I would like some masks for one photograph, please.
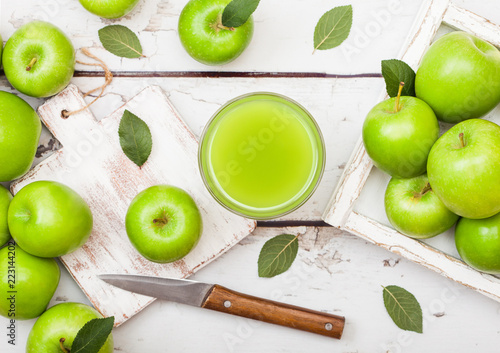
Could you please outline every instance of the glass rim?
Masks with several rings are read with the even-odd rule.
[[[198,148],[198,166],[204,185],[214,199],[222,206],[229,211],[237,215],[254,220],[268,220],[280,218],[295,211],[307,202],[312,196],[318,187],[322,179],[324,173],[326,162],[326,148],[323,135],[317,122],[305,107],[293,99],[278,93],[266,91],[256,91],[243,94],[231,99],[218,108],[205,125],[203,130],[200,136]],[[316,182],[311,181],[308,186],[314,184],[310,191],[306,190],[299,196],[300,202],[291,208],[279,213],[268,216],[255,216],[244,213],[231,207],[218,197],[212,189],[207,179],[209,179],[204,171],[203,164],[204,157],[202,156],[203,148],[203,143],[210,128],[221,112],[230,105],[245,98],[262,95],[274,96],[285,100],[295,105],[304,112],[312,124],[318,136],[322,153],[321,163],[317,163],[316,167],[314,167],[314,174],[317,178]]]

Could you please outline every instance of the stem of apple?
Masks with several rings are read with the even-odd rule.
[[[164,211],[161,217],[159,218],[154,219],[153,222],[156,226],[162,228],[169,222],[166,212]]]
[[[401,108],[399,104],[400,103],[400,99],[403,87],[404,87],[404,82],[400,82],[399,87],[399,88],[395,103],[395,108],[394,113],[395,113],[399,112]]]
[[[466,145],[464,139],[464,133],[460,133],[459,136],[459,137],[461,148],[464,148]]]
[[[218,24],[217,28],[218,27],[219,29],[230,30],[228,31],[233,31],[236,29],[233,27],[228,27],[221,24]]]
[[[36,57],[32,58],[32,59],[26,68],[26,71],[30,71],[34,65],[37,61],[37,58]]]
[[[163,218],[157,218],[159,219],[154,219],[153,222],[155,224],[162,226],[166,225],[168,222],[169,221]]]
[[[414,192],[413,199],[419,199],[425,195],[428,192],[432,190],[432,188],[429,182],[427,182],[425,186],[424,186],[420,192]]]
[[[65,338],[60,338],[60,340],[59,341],[61,350],[65,353],[70,353],[70,351],[64,347],[63,343],[65,342]]]
[[[226,30],[233,31],[236,29],[233,27],[228,27],[223,25],[222,22],[222,13],[220,13],[217,18],[217,19],[211,26],[216,32],[217,33],[221,30]]]
[[[427,182],[427,183],[421,191],[421,196],[425,195],[427,192],[432,190],[431,186],[429,182]]]

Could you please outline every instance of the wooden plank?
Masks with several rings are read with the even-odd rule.
[[[141,0],[136,9],[120,20],[104,20],[86,11],[76,0],[25,0],[20,1],[2,1],[2,17],[0,23],[0,32],[5,40],[21,25],[35,18],[46,20],[58,26],[68,34],[76,48],[90,47],[92,52],[103,59],[113,71],[222,71],[306,72],[310,71],[347,74],[365,72],[378,72],[380,59],[396,56],[404,39],[400,32],[407,32],[420,5],[417,1],[389,1],[351,0],[355,14],[353,26],[350,37],[343,46],[330,50],[318,51],[312,56],[314,27],[322,14],[338,5],[328,0],[318,0],[312,6],[305,0],[287,0],[287,7],[278,1],[261,2],[254,15],[255,24],[254,37],[245,52],[233,62],[222,66],[210,67],[197,62],[189,56],[183,48],[178,37],[177,28],[179,16],[187,0]],[[103,49],[98,38],[98,30],[108,24],[120,24],[128,27],[137,34],[147,58],[129,60],[117,57]],[[77,65],[77,70],[97,70],[83,65]],[[87,62],[87,58],[78,54],[79,59]],[[367,56],[373,60],[367,61]]]
[[[216,203],[206,190],[198,173],[196,138],[188,128],[159,87],[148,87],[108,117],[98,122],[87,109],[66,119],[61,118],[62,109],[72,111],[86,105],[76,86],[71,85],[66,89],[40,107],[38,111],[45,125],[64,147],[42,162],[11,187],[15,193],[25,185],[37,180],[53,180],[61,182],[73,188],[88,202],[94,216],[94,229],[88,242],[81,249],[60,258],[68,270],[97,309],[105,316],[115,316],[115,324],[121,324],[152,302],[152,298],[141,296],[112,287],[99,280],[96,276],[102,273],[133,273],[177,277],[187,277],[207,264],[236,244],[255,228],[255,222],[232,214]],[[124,225],[125,214],[132,198],[143,189],[156,184],[171,184],[181,187],[193,196],[202,214],[204,229],[200,243],[187,257],[172,264],[158,264],[145,260],[132,246],[128,240]],[[140,169],[121,152],[117,132],[120,119],[126,108],[143,119],[150,127],[153,137],[153,150],[147,162]]]
[[[107,116],[148,85],[158,85],[162,87],[192,132],[198,137],[210,117],[222,104],[238,95],[256,91],[269,91],[283,94],[297,101],[312,113],[319,125],[325,138],[327,161],[324,175],[318,188],[309,201],[296,211],[280,219],[280,221],[320,221],[322,213],[326,206],[331,194],[344,169],[345,164],[354,148],[363,122],[360,116],[364,116],[378,96],[383,83],[380,78],[362,77],[350,79],[340,78],[223,78],[215,79],[198,77],[194,78],[115,78],[112,83],[106,90],[104,97],[91,106],[91,110],[97,119]],[[103,78],[76,77],[72,81],[84,92],[102,84]],[[46,158],[53,152],[50,147],[54,140],[47,131],[41,143],[40,150],[47,150],[36,162]],[[9,89],[5,79],[0,77],[0,89]],[[32,105],[36,106],[39,100],[28,99]]]
[[[341,229],[348,230],[377,245],[394,252],[477,291],[495,300],[500,301],[500,281],[497,277],[478,272],[470,267],[460,260],[451,256],[420,241],[409,238],[389,227],[382,225],[379,221],[362,214],[353,211],[354,206],[360,195],[370,174],[373,165],[368,156],[360,139],[341,179],[324,214],[324,218],[326,222]],[[422,18],[415,25],[407,47],[403,49],[401,59],[416,69],[426,51],[436,34],[443,20],[457,28],[466,30],[472,29],[477,36],[491,41],[496,34],[493,43],[497,45],[500,26],[491,23],[470,12],[450,5],[448,0],[429,1],[421,13]],[[386,96],[384,91],[382,100]]]
[[[459,7],[452,2],[446,12],[443,21],[448,25],[456,29],[469,32],[470,33],[480,37],[498,47],[500,47],[500,25],[496,24],[485,18],[465,9]]]
[[[467,287],[477,291],[497,301],[500,301],[500,279],[492,275],[482,273],[473,269],[462,261],[438,250],[425,243],[405,236],[391,228],[383,225],[374,220],[353,211],[349,216],[344,229],[372,243],[434,271]]]
[[[345,170],[341,177],[323,214],[323,219],[328,223],[336,227],[342,228],[346,222],[347,218],[365,183],[373,164],[366,152],[361,138],[359,138]],[[399,58],[407,63],[414,68],[416,68],[422,57],[425,51],[429,46],[441,23],[444,15],[449,4],[449,0],[429,0],[423,4],[408,37],[407,42],[400,53]],[[379,101],[384,100],[387,96],[385,89],[381,92]]]

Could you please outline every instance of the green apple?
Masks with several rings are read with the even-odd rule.
[[[2,60],[2,55],[3,45],[3,41],[1,35],[0,36],[0,66],[1,68]]]
[[[471,119],[459,123],[442,135],[432,148],[429,155],[427,169],[430,183],[435,193],[451,211],[463,217],[475,219],[487,218],[494,215],[500,211],[500,126],[490,121],[479,119]]]
[[[201,215],[194,201],[189,194],[180,188],[168,185],[156,185],[148,188],[139,193],[132,201],[127,212],[125,221],[127,234],[131,242],[138,252],[150,261],[162,263],[173,262],[186,256],[197,244],[202,233],[202,220]]]
[[[440,120],[450,123],[457,123],[467,119],[482,117],[500,103],[500,51],[489,43],[465,32],[456,31],[445,35],[432,44],[426,53],[417,72],[415,83],[416,95],[430,105]]]
[[[11,192],[1,185],[0,186],[0,247],[6,244],[10,238],[10,233],[8,227],[7,214],[8,216],[8,210],[12,197]]]
[[[31,106],[22,99],[11,93],[0,91],[0,181],[10,181],[18,178],[25,174],[30,168],[34,160],[41,132],[41,123],[38,116]]]
[[[442,233],[452,227],[457,221],[459,217],[447,209],[446,207],[435,194],[431,188],[426,174],[408,179],[404,179],[392,178],[387,187],[385,195],[385,208],[388,219],[395,229],[404,234],[413,238],[429,238]]]
[[[124,16],[133,10],[137,4],[138,4],[139,0],[79,0],[81,4],[85,9],[94,14],[103,18],[112,19],[120,18]]]
[[[70,253],[84,244],[90,235],[93,225],[93,217],[88,205],[74,190],[60,183],[51,181],[37,181],[23,187],[14,197],[10,205],[8,213],[8,225],[13,238],[19,246],[32,255],[43,257],[58,257]]]
[[[63,351],[60,345],[62,344],[67,353],[70,351],[75,338],[79,330],[89,321],[93,319],[102,318],[102,315],[90,306],[83,304],[70,302],[58,304],[50,308],[38,318],[31,330],[28,337],[26,345],[26,353],[62,353]],[[98,353],[113,353],[114,346],[112,334],[110,334]],[[62,338],[64,343],[60,343]]]
[[[183,9],[179,17],[178,30],[180,40],[187,53],[196,60],[207,65],[222,65],[230,62],[239,56],[250,43],[253,33],[253,20],[251,16],[247,22],[240,26],[235,28],[228,28],[222,25],[221,18],[223,10],[231,0],[190,0]]]
[[[363,143],[368,154],[373,161],[375,166],[394,177],[401,178],[411,178],[425,173],[428,154],[432,146],[439,136],[439,124],[433,111],[427,104],[418,98],[407,96],[400,97],[402,85],[398,96],[384,101],[378,104],[368,113],[362,129]]]
[[[57,27],[47,22],[41,21],[33,21],[21,26],[8,40],[3,51],[3,66],[6,77],[13,87],[25,95],[36,97],[48,97],[58,93],[67,86],[73,76],[75,61],[75,51],[69,38]]]
[[[455,232],[455,241],[458,252],[463,260],[472,267],[478,270],[492,274],[500,274],[500,213],[485,219],[475,219],[462,218],[458,223]]]
[[[41,258],[28,254],[12,242],[0,250],[0,315],[17,320],[24,320],[36,318],[43,313],[52,297],[58,285],[60,277],[60,270],[54,259]]]

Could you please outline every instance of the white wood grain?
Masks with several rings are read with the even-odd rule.
[[[365,183],[373,164],[366,152],[361,138],[359,138],[355,148],[335,190],[323,215],[323,219],[328,223],[337,227],[343,227],[351,210]],[[401,51],[399,58],[407,63],[415,69],[420,61],[425,51],[430,45],[432,40],[441,24],[444,14],[450,3],[449,0],[429,0],[424,3],[420,10],[409,34],[405,45]],[[385,89],[381,92],[379,102],[387,97]]]
[[[91,47],[94,53],[104,60],[112,70],[143,71],[220,71],[315,72],[342,73],[379,72],[381,59],[397,57],[403,38],[402,33],[407,33],[421,2],[410,0],[390,0],[386,1],[358,0],[335,2],[328,0],[316,0],[312,3],[306,0],[288,0],[285,7],[281,1],[262,1],[254,15],[255,23],[254,36],[249,46],[238,59],[224,66],[212,67],[201,64],[190,58],[181,45],[177,32],[178,17],[187,0],[141,0],[134,11],[120,20],[104,20],[88,12],[75,0],[33,0],[9,1],[3,0],[0,30],[5,41],[21,25],[36,18],[50,21],[58,26],[69,35],[76,48]],[[352,4],[354,11],[353,26],[350,36],[343,46],[330,50],[318,51],[312,56],[314,28],[321,15],[336,6]],[[147,57],[133,60],[118,58],[103,49],[97,37],[97,30],[109,24],[119,24],[127,26],[137,33]],[[90,66],[77,65],[78,70],[96,70]],[[78,55],[84,61],[88,61],[86,57]],[[482,0],[492,2],[496,0]]]
[[[383,248],[434,271],[465,286],[475,290],[497,301],[500,301],[500,279],[492,275],[485,274],[475,270],[463,262],[436,249],[423,242],[417,241],[408,237],[403,236],[392,228],[381,224],[374,220],[352,211],[343,229],[359,236],[368,241]],[[383,238],[379,234],[384,234]]]
[[[206,190],[202,182],[198,171],[196,139],[159,87],[148,87],[108,117],[98,122],[88,110],[75,114],[66,119],[61,118],[62,109],[72,111],[86,105],[76,86],[72,85],[40,107],[38,111],[43,122],[64,147],[42,162],[11,186],[14,193],[26,185],[37,180],[52,180],[62,182],[77,191],[89,205],[94,217],[94,226],[90,239],[82,248],[60,259],[97,309],[105,316],[115,316],[115,324],[121,324],[148,305],[154,299],[118,289],[99,280],[96,276],[103,273],[131,273],[183,278],[190,275],[233,246],[254,229],[257,223],[232,214],[216,203]],[[158,184],[171,184],[185,189],[194,199],[201,211],[204,228],[201,240],[195,249],[183,259],[171,264],[158,264],[145,260],[131,245],[125,232],[124,221],[128,206],[137,193],[150,186]],[[153,136],[153,150],[147,162],[140,169],[121,152],[117,129],[125,108],[142,118],[149,126]]]
[[[326,222],[341,229],[350,231],[378,245],[405,257],[477,291],[495,300],[500,302],[500,282],[497,277],[481,273],[471,268],[463,262],[439,249],[434,248],[423,242],[407,237],[391,228],[381,224],[379,220],[355,212],[353,208],[361,193],[369,176],[373,165],[365,150],[361,139],[360,139],[340,181],[324,214],[324,218]],[[452,26],[464,30],[472,30],[474,35],[487,40],[494,38],[494,44],[498,43],[500,27],[475,14],[450,4],[448,0],[428,1],[421,12],[422,19],[418,19],[409,37],[408,46],[403,49],[401,59],[416,69],[427,49],[432,42],[443,21]],[[498,114],[494,119],[498,122],[500,118]],[[384,99],[386,95],[385,90],[382,95]],[[382,197],[379,191],[378,198]]]
[[[114,330],[116,352],[126,353],[149,352],[287,352],[291,353],[335,351],[340,353],[367,352],[385,353],[458,352],[498,352],[500,307],[498,303],[384,249],[367,243],[361,238],[333,228],[292,228],[258,229],[229,251],[194,275],[194,279],[219,283],[241,291],[319,310],[337,310],[348,318],[343,340],[334,341],[270,325],[253,326],[251,320],[237,319],[226,315],[161,301],[155,302],[130,321]],[[186,0],[141,0],[141,6],[125,19],[111,22],[128,26],[138,34],[149,58],[137,60],[119,59],[101,50],[97,52],[116,71],[160,70],[283,71],[308,71],[350,74],[380,72],[380,59],[396,58],[405,41],[422,0],[357,0],[332,4],[331,0],[288,0],[286,8],[281,1],[263,1],[255,15],[256,31],[250,47],[239,59],[223,67],[206,67],[191,60],[179,45],[176,30],[176,18]],[[196,136],[211,114],[227,100],[241,93],[265,89],[287,94],[307,107],[319,122],[324,133],[327,146],[327,170],[319,189],[311,200],[290,217],[295,220],[318,220],[356,142],[365,114],[377,100],[382,84],[378,78],[330,79],[310,79],[170,78],[157,81],[150,78],[116,79],[106,96],[91,109],[98,120],[108,115],[147,85],[161,85]],[[4,41],[22,24],[38,16],[45,16],[69,34],[76,48],[84,46],[98,47],[97,30],[109,23],[85,12],[76,0],[0,1],[0,31]],[[266,240],[277,234],[301,232],[298,259],[289,272],[272,279],[258,279],[255,265],[259,251]],[[332,7],[349,3],[354,6],[354,26],[345,46],[311,55],[312,30],[321,14]],[[399,330],[388,317],[381,300],[381,285],[396,284],[410,290],[421,303],[424,314],[424,335]],[[34,320],[17,321],[17,346],[8,345],[4,335],[8,320],[0,316],[0,352],[21,353]],[[496,0],[452,0],[457,4],[500,24],[500,2]],[[66,301],[89,302],[64,268],[61,283],[50,305]],[[389,3],[399,3],[401,11],[384,25],[374,16],[387,8]],[[102,79],[78,77],[72,80],[85,91],[101,84]],[[22,96],[35,108],[43,101]],[[12,90],[0,75],[0,90]],[[43,143],[45,147],[52,136],[46,131]],[[353,55],[344,54],[351,47],[359,50]]]
[[[354,235],[331,227],[290,227],[286,228],[259,228],[222,256],[190,278],[210,283],[218,283],[238,291],[291,304],[346,316],[346,326],[341,341],[267,324],[260,324],[250,320],[179,304],[162,301],[156,301],[125,324],[113,330],[116,353],[177,353],[196,352],[245,353],[266,352],[299,353],[309,352],[368,353],[420,353],[424,352],[443,353],[447,352],[466,353],[474,352],[495,353],[500,337],[498,330],[499,304],[480,294]],[[383,305],[381,285],[398,285],[412,292],[419,301],[423,311],[424,333],[420,334],[400,330],[388,316]],[[299,250],[296,260],[288,272],[271,279],[259,278],[257,272],[257,258],[262,245],[270,238],[282,233],[299,234]],[[67,272],[63,270],[61,283],[50,305],[68,301],[88,302]],[[17,322],[18,341],[15,347],[7,345],[5,339],[0,339],[0,352],[25,353],[24,345],[34,320]],[[0,327],[6,326],[8,320],[0,316]]]
[[[160,85],[192,131],[198,138],[211,116],[222,104],[238,95],[258,91],[269,91],[283,94],[297,101],[311,113],[319,124],[325,138],[326,152],[326,164],[324,176],[317,190],[308,202],[297,210],[280,220],[296,220],[321,221],[321,215],[351,153],[359,136],[364,117],[376,100],[383,85],[383,80],[379,78],[357,78],[353,79],[341,78],[217,78],[114,78],[113,82],[106,90],[104,97],[91,107],[91,111],[98,120],[110,114],[141,90],[150,85]],[[85,92],[102,84],[103,78],[76,77],[71,81]],[[36,162],[48,157],[53,151],[48,147],[53,141],[52,135],[47,130],[41,142],[41,149],[49,149]],[[23,96],[35,107],[42,101]],[[0,78],[0,89],[10,90],[4,79]]]
[[[466,9],[459,7],[454,4],[450,4],[445,14],[443,21],[450,26],[460,30],[466,31],[480,37],[498,47],[500,47],[500,25],[497,24]]]

